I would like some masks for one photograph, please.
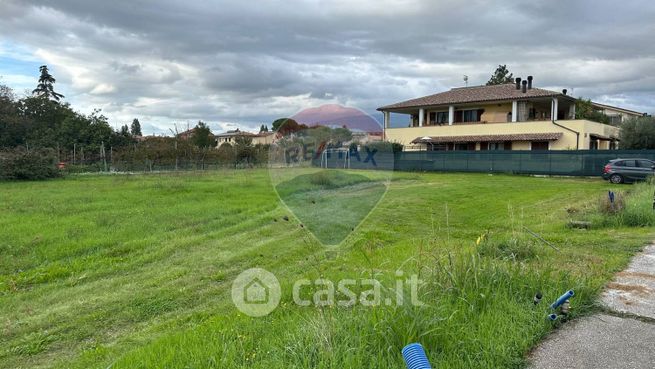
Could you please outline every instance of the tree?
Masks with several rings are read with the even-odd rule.
[[[340,128],[335,128],[332,133],[332,137],[331,138],[333,142],[339,146],[340,146],[345,142],[352,140],[352,133],[348,128],[344,127]]]
[[[621,149],[655,149],[655,118],[649,116],[647,117],[632,118],[624,122],[621,126],[621,130],[619,136]]]
[[[260,127],[260,133],[263,132],[268,132],[269,130],[267,126],[268,125],[262,124]]]
[[[499,65],[495,71],[492,75],[490,79],[486,84],[487,86],[492,85],[499,85],[513,82],[513,74],[507,69],[506,65]]]
[[[0,148],[5,147],[13,147],[24,144],[25,137],[30,128],[25,119],[19,116],[18,104],[14,101],[15,97],[11,88],[4,85],[0,85]]]
[[[16,96],[11,88],[5,85],[0,84],[0,99],[4,99],[12,101],[16,100]]]
[[[272,123],[272,127],[273,131],[277,132],[283,135],[294,133],[300,131],[305,130],[309,127],[304,124],[300,124],[294,120],[289,118],[281,118],[276,120]]]
[[[130,128],[131,135],[136,137],[138,136],[142,136],[141,126],[139,120],[136,118],[134,118]]]
[[[32,91],[32,94],[42,98],[51,99],[58,101],[65,96],[54,91],[53,84],[57,81],[53,76],[49,74],[48,67],[45,65],[41,65],[39,69],[41,73],[38,83],[37,88]]]
[[[201,148],[207,148],[213,146],[213,136],[211,131],[209,127],[203,122],[200,120],[194,129],[192,139],[194,145]]]
[[[280,131],[284,126],[295,127],[299,126],[299,124],[294,120],[290,118],[282,118],[275,120],[272,124],[272,130],[275,131]]]
[[[593,103],[588,99],[580,98],[576,100],[575,118],[589,120],[605,124],[609,124],[610,120],[608,116],[594,108]]]

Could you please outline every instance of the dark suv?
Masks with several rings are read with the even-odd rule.
[[[643,180],[650,176],[655,174],[655,162],[647,159],[640,159],[619,159],[611,160],[604,168],[602,176],[605,179],[615,184],[624,183],[630,183],[639,180]]]

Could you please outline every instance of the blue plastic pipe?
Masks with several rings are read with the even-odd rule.
[[[549,314],[547,318],[552,321],[553,321],[557,320],[557,315],[555,314]]]
[[[406,364],[408,369],[431,369],[431,368],[424,350],[420,343],[412,343],[405,346],[402,350],[402,355]]]
[[[552,309],[556,309],[566,301],[570,299],[574,294],[574,292],[573,290],[569,290],[561,296],[550,306]]]

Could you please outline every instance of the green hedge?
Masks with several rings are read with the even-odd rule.
[[[3,151],[0,151],[0,180],[40,180],[58,177],[62,174],[57,167],[57,157],[54,151],[50,149],[27,150],[23,148],[17,148]]]

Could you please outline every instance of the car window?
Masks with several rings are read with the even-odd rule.
[[[653,168],[651,167],[655,164],[653,162],[646,160],[640,160],[636,162],[638,162],[638,166],[644,168]]]
[[[634,160],[624,160],[623,163],[625,163],[621,166],[630,167],[636,167],[636,161]]]
[[[617,161],[611,164],[614,166],[624,166],[624,162],[622,161]]]

